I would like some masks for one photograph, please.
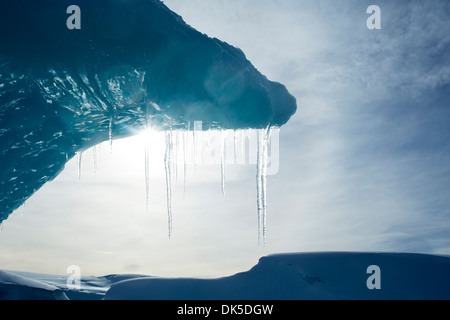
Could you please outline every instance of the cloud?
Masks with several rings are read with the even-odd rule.
[[[108,200],[109,236],[121,251],[118,259],[102,260],[112,267],[134,264],[141,266],[140,273],[198,276],[215,274],[220,276],[244,270],[254,264],[258,256],[273,252],[346,250],[450,253],[448,225],[450,201],[448,197],[450,152],[449,146],[448,41],[448,5],[446,1],[420,2],[377,1],[382,10],[382,30],[369,31],[366,27],[368,1],[269,1],[243,0],[238,2],[199,0],[165,0],[166,4],[196,28],[241,48],[258,69],[271,78],[284,83],[299,102],[299,110],[280,131],[280,169],[277,175],[268,177],[268,224],[267,247],[257,247],[255,168],[243,168],[237,172],[227,167],[227,194],[225,198],[220,193],[220,170],[189,169],[186,200],[175,199],[174,238],[168,243],[164,196],[164,190],[159,193],[163,180],[155,180],[152,204],[156,209],[135,235],[124,241],[117,239],[115,232],[123,232],[123,218],[112,193],[105,196]],[[80,247],[78,259],[83,262],[86,255]],[[145,207],[143,200],[142,205],[136,204],[136,213]],[[88,270],[99,270],[99,266],[92,263]],[[144,187],[136,187],[135,193],[144,192]],[[110,172],[112,181],[116,176],[113,167]]]

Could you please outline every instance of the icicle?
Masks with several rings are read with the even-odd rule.
[[[172,174],[171,169],[172,171],[172,154],[171,156],[172,148],[172,132],[170,131],[165,133],[166,147],[164,160],[166,179],[166,196],[167,200],[168,222],[168,235],[170,240],[172,232],[172,211],[171,204]]]
[[[221,150],[221,187],[223,195],[225,195],[225,137],[224,130],[221,130],[221,146],[220,144]]]
[[[144,154],[144,158],[145,164],[144,162],[145,172],[145,183],[146,191],[145,189],[146,203],[146,207],[147,213],[149,209],[150,187],[150,170],[149,166],[150,156],[150,142],[148,138],[148,135],[145,136],[144,149],[145,147]],[[145,124],[146,132],[148,133],[150,129],[150,104],[147,104],[146,107]],[[145,76],[145,71],[142,80],[143,81]]]
[[[185,131],[182,136],[183,150],[183,192],[183,199],[184,199],[186,191],[186,185],[187,175],[186,177],[187,171],[187,150],[186,146],[187,140],[187,132],[189,131]]]
[[[172,153],[173,162],[172,160],[173,169],[172,173],[173,172],[175,176],[175,186],[177,186],[178,182],[178,166],[179,160],[178,158],[179,142],[178,130],[174,131],[176,132],[172,132],[173,145],[172,149],[173,155]]]
[[[256,175],[257,189],[257,202],[258,222],[258,243],[259,245],[261,239],[262,205],[262,163],[262,147],[263,149],[262,136],[260,131],[257,137],[258,138],[257,142],[258,144],[257,153],[257,171]]]
[[[150,176],[149,169],[149,152],[150,148],[148,139],[146,139],[145,142],[145,160],[144,158],[145,164],[145,177],[146,197],[146,209],[148,212],[149,206],[150,184],[150,179],[149,174]]]
[[[264,135],[263,146],[263,150],[262,183],[262,206],[263,210],[262,219],[262,234],[265,247],[266,242],[266,238],[267,216],[267,177],[268,155],[268,146],[270,138],[271,132],[270,126],[263,131]]]
[[[271,130],[268,126],[268,128],[260,130],[258,135],[257,164],[257,197],[258,219],[258,242],[260,243],[262,236],[264,246],[266,241],[267,212],[267,178],[268,146],[271,134]]]
[[[78,178],[79,182],[81,180],[82,164],[82,158],[83,152],[77,152],[77,160],[78,174]]]
[[[194,157],[193,155],[194,167],[195,171],[197,171],[197,136],[195,126],[192,133],[193,137],[193,149]]]
[[[110,149],[110,153],[112,153],[112,143],[113,145],[112,133],[113,117],[111,116],[109,120],[109,139]]]
[[[202,131],[202,142],[204,145],[204,149],[208,152],[210,152],[210,141],[212,138],[214,142],[215,140],[215,136],[211,133],[211,129],[212,128],[208,127],[208,130],[205,132]],[[201,162],[202,164],[208,163],[209,160],[206,160],[203,154],[201,156]]]

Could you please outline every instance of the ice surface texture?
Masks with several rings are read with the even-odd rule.
[[[163,130],[170,128],[187,128],[188,123],[201,120],[205,128],[261,128],[284,125],[296,111],[296,101],[283,85],[268,80],[248,61],[242,51],[217,39],[210,38],[187,25],[182,18],[168,9],[162,2],[155,0],[118,0],[76,1],[81,10],[81,30],[70,30],[66,27],[67,9],[73,2],[64,0],[31,0],[27,1],[1,1],[0,9],[0,223],[46,182],[54,178],[63,168],[65,163],[79,151],[106,140],[131,135],[148,125]]]

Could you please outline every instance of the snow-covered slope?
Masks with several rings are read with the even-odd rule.
[[[418,299],[445,300],[450,299],[450,256],[401,253],[365,253],[343,252],[324,252],[320,253],[297,253],[272,255],[261,258],[258,264],[248,271],[231,276],[215,279],[165,278],[140,275],[113,275],[102,277],[82,277],[80,290],[68,289],[66,285],[67,276],[58,276],[9,271],[0,271],[0,299],[93,299],[120,300],[127,299],[140,300],[144,299],[155,300],[286,300],[312,299],[316,300],[331,299],[399,299],[414,300]],[[370,267],[377,266],[375,273]]]
[[[279,299],[287,300],[296,299],[450,299],[450,258],[443,256],[412,254],[382,253],[310,253],[280,254],[261,258],[258,264],[249,271],[220,279],[173,279],[153,278],[128,280],[114,284],[106,295],[106,299],[232,299],[240,300]],[[374,273],[367,270],[371,266],[379,266],[378,278],[380,289],[369,289]]]
[[[66,300],[68,299],[64,292],[56,286],[45,283],[45,282],[13,273],[0,270],[0,299],[5,300],[20,300],[24,299],[29,300]]]
[[[118,275],[111,275],[100,277],[88,276],[84,276],[80,279],[79,288],[73,287],[73,283],[69,281],[72,285],[68,286],[68,275],[54,275],[16,271],[0,271],[0,300],[22,300],[20,299],[30,300],[99,300],[103,298],[110,287],[114,283],[126,280],[139,278],[145,276],[139,275],[130,275],[126,274]]]

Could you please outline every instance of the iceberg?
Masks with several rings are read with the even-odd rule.
[[[408,253],[376,252],[309,252],[307,253],[280,253],[262,257],[256,265],[249,270],[229,276],[208,279],[194,278],[169,278],[146,275],[112,275],[97,277],[82,277],[79,289],[66,287],[67,276],[47,275],[14,271],[0,271],[0,299],[39,299],[108,300],[286,300],[450,300],[450,256]],[[368,271],[371,266],[378,266],[380,286],[376,288],[369,286],[372,276]]]
[[[215,129],[237,129],[279,127],[286,123],[297,110],[296,100],[282,84],[269,80],[254,67],[241,50],[215,38],[211,38],[186,24],[180,16],[170,10],[160,0],[120,0],[76,1],[80,11],[80,29],[67,28],[67,9],[72,3],[66,0],[32,0],[21,2],[4,0],[0,5],[0,223],[5,219],[45,183],[53,179],[63,170],[65,163],[78,153],[80,161],[83,151],[102,142],[133,135],[149,127],[156,130],[189,129],[189,123],[200,122],[204,124],[200,130]]]
[[[64,292],[56,286],[21,275],[5,271],[0,271],[0,300],[68,300],[68,298]]]
[[[176,300],[336,300],[446,300],[450,298],[450,258],[446,256],[406,253],[360,252],[313,252],[303,253],[275,254],[263,257],[250,270],[227,277],[213,279],[169,278],[150,277],[137,279],[131,279],[113,284],[107,292],[104,299],[142,299],[157,300],[161,299]],[[367,269],[372,265],[378,265],[381,271],[380,279],[381,285],[380,289],[372,289],[366,284],[370,279]]]

